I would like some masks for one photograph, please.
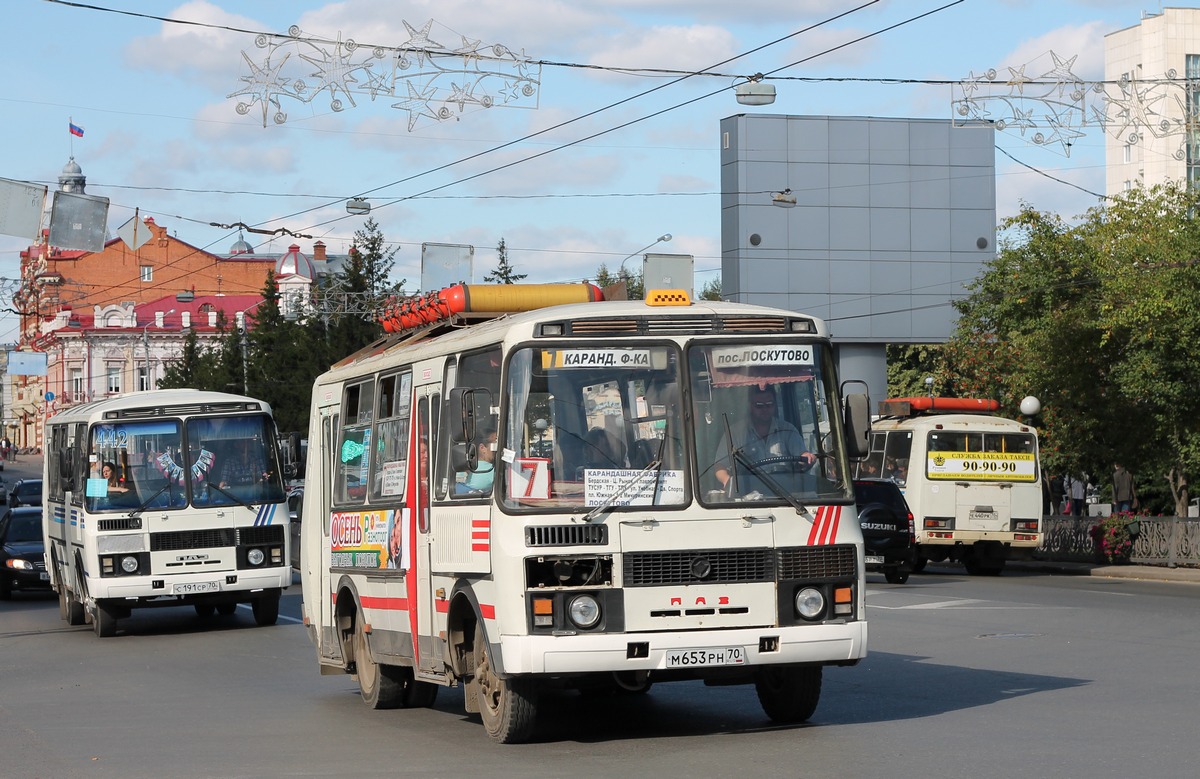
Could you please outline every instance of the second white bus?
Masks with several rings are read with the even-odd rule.
[[[858,474],[891,478],[900,484],[914,518],[918,547],[915,569],[920,570],[929,562],[960,561],[970,574],[998,575],[1008,559],[1028,559],[1040,543],[1043,496],[1036,430],[1022,422],[997,416],[998,401],[934,397],[889,399],[881,404],[882,417],[873,422],[869,457],[858,465]]]
[[[61,617],[73,626],[90,622],[99,637],[115,636],[119,621],[137,608],[191,604],[200,617],[232,613],[239,603],[249,603],[259,626],[276,623],[282,591],[290,585],[288,517],[271,408],[262,401],[230,394],[179,389],[134,394],[81,404],[47,420],[43,502],[45,549],[52,585],[59,595]]]

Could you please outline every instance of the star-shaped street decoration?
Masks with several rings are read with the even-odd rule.
[[[418,91],[411,80],[406,80],[406,85],[408,92],[408,99],[395,103],[391,107],[409,112],[408,127],[410,133],[420,116],[424,116],[435,119],[439,118],[436,112],[431,109],[429,103],[435,92],[433,88],[423,91]]]
[[[269,57],[263,68],[258,67],[243,51],[242,55],[253,75],[239,78],[248,85],[230,94],[226,98],[245,96],[253,98],[249,103],[239,101],[237,108],[238,114],[246,114],[255,103],[261,103],[263,127],[267,127],[267,116],[269,107],[273,105],[277,112],[276,120],[277,124],[282,111],[278,95],[293,96],[290,92],[284,90],[279,79],[279,74],[290,56],[290,53],[285,54],[272,68]]]
[[[406,51],[415,52],[419,66],[424,66],[425,58],[430,49],[445,50],[442,45],[430,39],[429,35],[434,22],[431,18],[419,31],[406,21],[402,21],[410,36],[409,40],[402,44],[401,48]]]

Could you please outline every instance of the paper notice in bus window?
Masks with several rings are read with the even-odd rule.
[[[381,471],[382,480],[381,489],[381,496],[402,496],[404,492],[406,471],[406,460],[383,463]]]
[[[544,369],[556,368],[561,369],[584,368],[588,369],[609,367],[620,368],[651,368],[650,349],[615,349],[589,348],[578,349],[545,350],[542,355]]]
[[[930,452],[927,459],[927,479],[988,481],[1029,482],[1036,481],[1036,456],[1030,453],[966,452]]]
[[[86,497],[95,498],[100,498],[107,497],[108,493],[108,481],[103,478],[89,478],[86,480],[85,491]]]
[[[550,498],[550,470],[551,460],[544,458],[514,458],[508,468],[508,498],[518,500],[545,500]]]
[[[611,506],[648,505],[673,505],[682,504],[685,498],[684,473],[680,470],[673,470],[603,469],[585,469],[584,474],[584,487],[585,505],[595,507],[612,499]]]

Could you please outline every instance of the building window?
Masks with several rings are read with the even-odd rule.
[[[111,395],[122,393],[121,370],[121,366],[111,365],[107,367],[106,375],[107,379],[107,393]]]
[[[143,282],[151,282],[153,279],[153,266],[147,265],[142,265],[140,268],[140,280]]]
[[[1189,128],[1185,137],[1186,147],[1186,176],[1189,186],[1195,188],[1200,182],[1200,138],[1195,128],[1195,120],[1200,113],[1200,54],[1187,54],[1185,58],[1185,74],[1187,81],[1185,115],[1186,126]]]
[[[137,368],[137,386],[139,392],[146,392],[150,390],[149,381],[148,368],[145,366],[141,366]]]
[[[74,367],[70,369],[70,384],[71,400],[74,402],[82,402],[86,400],[82,367]]]
[[[1125,143],[1123,151],[1123,163],[1130,163],[1132,160],[1132,143]]]

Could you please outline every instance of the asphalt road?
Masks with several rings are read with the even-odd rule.
[[[298,621],[299,586],[285,594],[279,625],[259,629],[245,607],[231,617],[201,621],[189,607],[134,612],[116,638],[100,640],[87,628],[69,628],[59,620],[53,596],[21,596],[0,606],[0,777],[374,777],[378,776],[605,777],[621,774],[661,777],[1128,777],[1194,776],[1195,702],[1200,696],[1195,650],[1200,644],[1200,585],[1012,572],[998,578],[969,578],[946,566],[893,587],[870,575],[871,655],[856,668],[827,669],[822,701],[810,725],[779,728],[764,717],[751,687],[707,688],[698,683],[656,685],[647,695],[590,699],[568,691],[545,696],[536,743],[504,747],[489,742],[479,724],[463,714],[461,691],[443,690],[433,710],[369,711],[348,676],[319,676],[313,649]]]

